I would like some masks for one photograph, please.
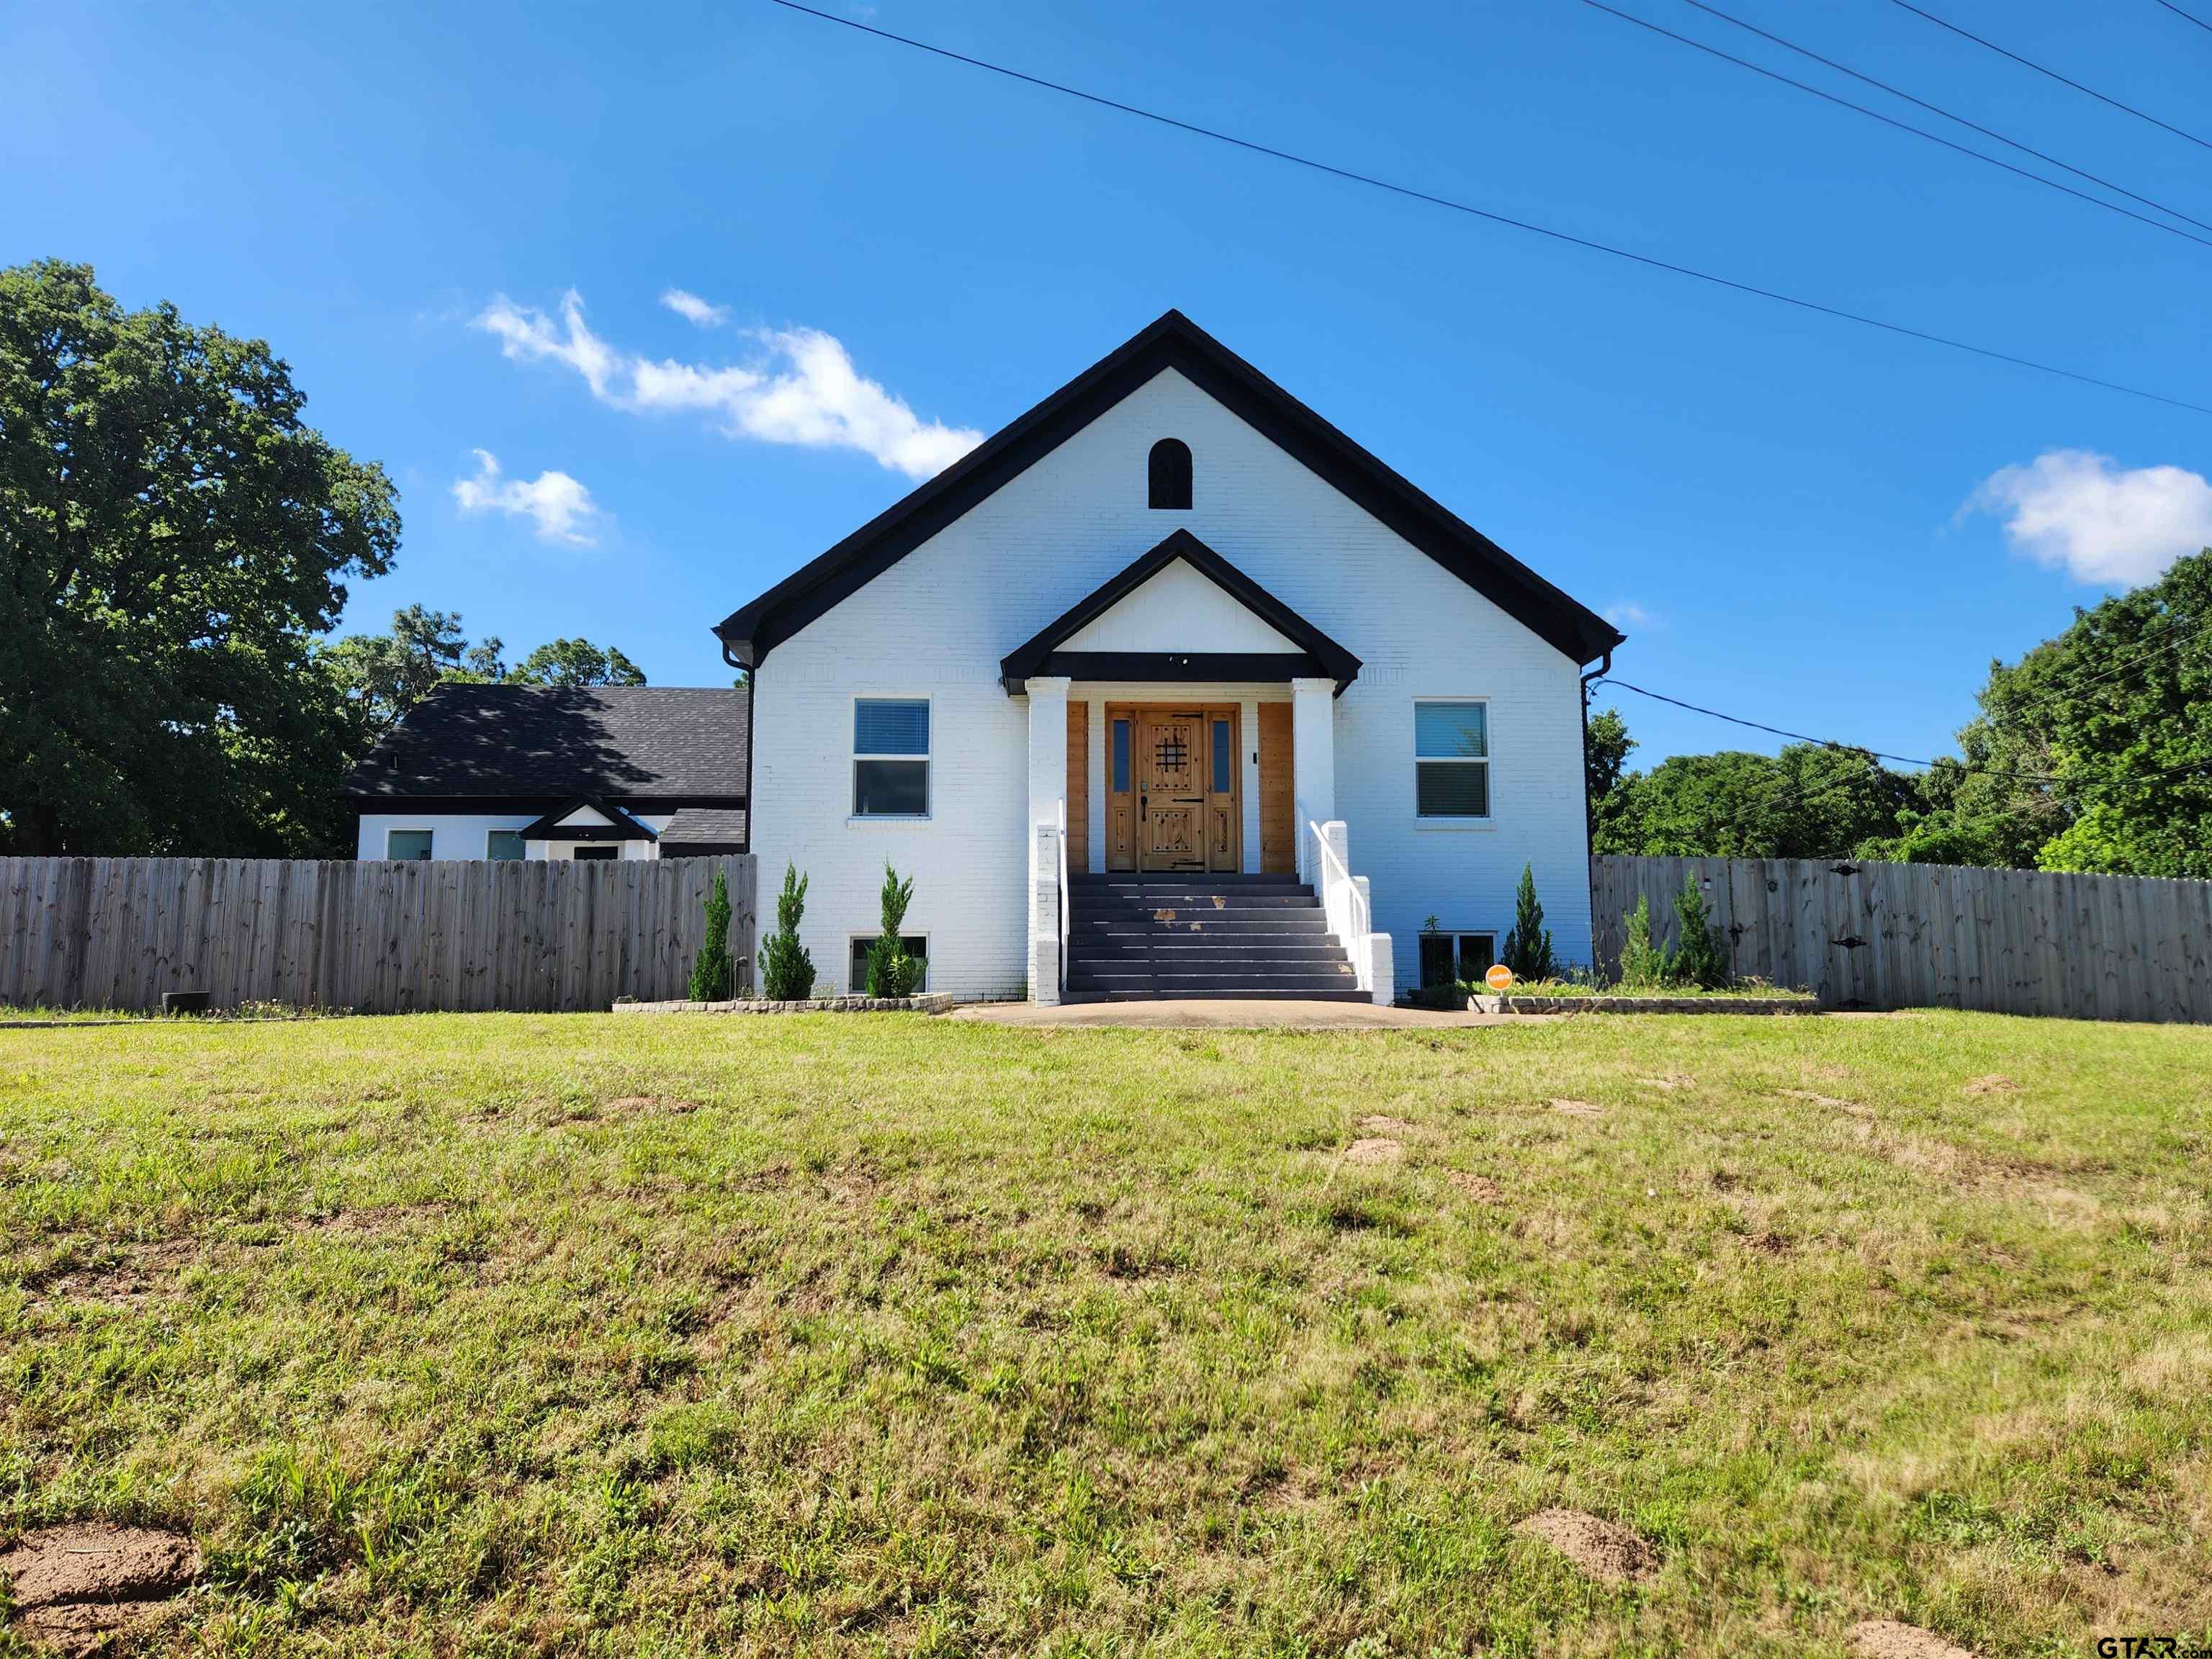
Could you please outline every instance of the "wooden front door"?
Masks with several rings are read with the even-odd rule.
[[[1107,709],[1107,868],[1149,872],[1233,872],[1243,868],[1238,710],[1235,708],[1115,706]]]
[[[1139,725],[1137,745],[1139,769],[1139,868],[1145,871],[1202,871],[1206,869],[1206,791],[1203,718],[1198,711],[1146,710]]]

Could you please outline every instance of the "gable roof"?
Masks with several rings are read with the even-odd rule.
[[[1359,672],[1359,659],[1262,587],[1188,530],[1177,529],[1001,660],[1001,680],[1011,696],[1032,675],[1074,672],[1080,678],[1169,678],[1139,669],[1108,673],[1082,672],[1091,665],[1080,659],[1103,653],[1061,652],[1060,645],[1168,567],[1179,561],[1193,568],[1298,648],[1263,664],[1249,662],[1240,673],[1233,665],[1207,664],[1200,678],[1285,678],[1308,674],[1335,679],[1339,695]]]
[[[871,580],[1165,369],[1177,370],[1334,487],[1577,663],[1593,660],[1626,637],[1601,617],[1536,574],[1174,309],[881,514],[715,625],[727,656],[744,665],[757,665],[779,643]]]
[[[579,796],[549,811],[520,832],[526,841],[618,842],[656,839],[653,831],[624,810],[592,796]],[[595,817],[592,822],[572,822],[580,812],[588,809]]]
[[[726,688],[648,687],[551,688],[502,684],[447,684],[435,687],[352,769],[341,793],[354,799],[581,798],[681,799],[721,805],[744,803],[750,728],[745,690]]]

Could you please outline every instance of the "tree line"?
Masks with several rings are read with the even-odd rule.
[[[266,343],[187,324],[169,304],[129,313],[98,287],[89,267],[49,260],[0,270],[0,853],[346,856],[352,827],[336,795],[349,767],[437,682],[459,678],[558,685],[644,684],[644,675],[623,653],[579,639],[556,640],[507,665],[499,640],[468,641],[458,614],[410,606],[395,614],[391,632],[333,639],[351,581],[387,574],[400,544],[397,491],[380,465],[355,459],[303,421],[304,397]]]
[[[1587,756],[1593,850],[1601,854],[1879,860],[2166,877],[2212,878],[2212,549],[2178,560],[2160,580],[2076,612],[2071,625],[2010,664],[1992,661],[1974,719],[1957,733],[1959,753],[1920,770],[1893,769],[1862,749],[1794,742],[1774,755],[1735,751],[1670,757],[1646,772],[1627,768],[1635,743],[1616,708],[1592,714]]]

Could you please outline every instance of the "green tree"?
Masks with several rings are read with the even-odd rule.
[[[531,652],[506,677],[516,683],[561,687],[642,686],[647,683],[645,674],[617,647],[601,648],[585,638],[559,638]]]
[[[1611,707],[1587,717],[1584,755],[1589,833],[1594,850],[1604,851],[1619,833],[1618,823],[1628,806],[1625,784],[1628,756],[1638,747],[1618,709]]]
[[[1683,889],[1674,902],[1680,939],[1668,963],[1672,979],[1712,991],[1727,988],[1735,981],[1729,942],[1718,928],[1712,925],[1695,876],[1686,876]]]
[[[1776,757],[1736,750],[1670,757],[1649,772],[1626,775],[1594,834],[1594,851],[1620,854],[1826,859],[1847,856],[1867,838],[1899,834],[1903,813],[1918,799],[1915,779],[1888,769],[1863,750],[1802,743],[1786,745]]]
[[[471,646],[463,631],[459,613],[429,610],[416,603],[394,612],[389,634],[349,635],[322,649],[320,660],[344,694],[356,750],[366,750],[436,685],[448,681],[497,682],[507,675],[501,659],[502,642],[492,636]]]
[[[1526,863],[1516,890],[1516,918],[1504,945],[1501,959],[1521,981],[1540,981],[1558,977],[1559,970],[1550,932],[1543,927],[1543,911],[1535,892],[1532,866]]]
[[[2160,580],[2076,613],[2073,624],[2012,665],[1992,662],[1976,719],[1958,734],[1964,764],[1934,769],[1923,784],[1923,813],[1896,842],[1869,845],[1867,856],[1934,850],[1975,863],[2169,877],[2212,878],[2212,549],[2179,560]]]
[[[302,421],[305,398],[267,344],[185,323],[173,306],[128,313],[97,286],[91,268],[48,259],[0,270],[0,846],[15,854],[206,852],[279,854],[331,851],[343,839],[335,793],[345,766],[349,726],[336,679],[318,663],[315,644],[343,611],[348,578],[382,575],[395,556],[400,528],[392,486],[380,467],[355,460]]]
[[[902,929],[913,896],[914,878],[901,880],[887,860],[880,898],[879,932],[867,957],[866,994],[879,998],[902,998],[910,995],[921,977],[922,963],[902,950]]]
[[[688,996],[693,1001],[725,1001],[733,996],[734,967],[728,945],[732,913],[724,871],[718,866],[704,908],[705,939],[696,956],[689,978]]]
[[[799,928],[803,917],[808,881],[789,862],[777,904],[777,927],[761,944],[759,954],[763,994],[771,1000],[804,1000],[811,995],[816,975],[811,957],[799,941]]]

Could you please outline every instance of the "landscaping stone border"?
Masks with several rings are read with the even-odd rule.
[[[937,1016],[951,1012],[954,1000],[950,993],[926,993],[903,998],[877,998],[864,996],[844,996],[795,1000],[740,1000],[720,1001],[697,1001],[618,1002],[613,1005],[615,1013],[661,1013],[761,1014],[824,1012],[917,1012]]]
[[[1528,1014],[1620,1013],[1774,1015],[1813,1015],[1821,1012],[1819,1003],[1814,1000],[1750,997],[1583,996],[1502,995],[1479,994],[1470,997],[1470,1011],[1486,1013]]]

